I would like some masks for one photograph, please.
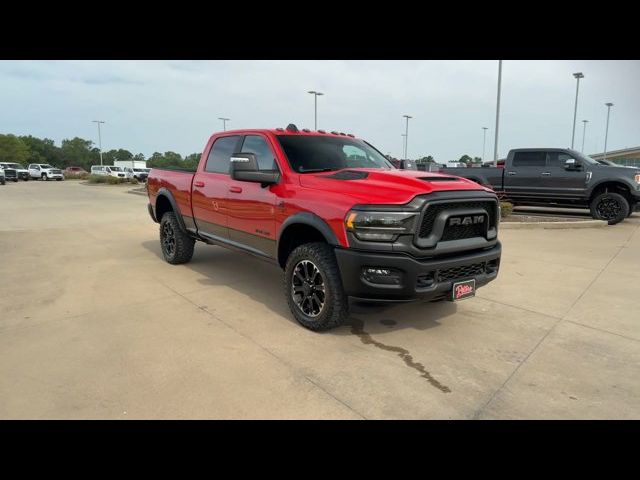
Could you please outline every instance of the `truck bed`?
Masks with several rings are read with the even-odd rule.
[[[476,168],[462,167],[451,167],[449,168],[440,168],[439,173],[443,173],[455,176],[463,177],[476,182],[480,184],[491,188],[495,191],[503,191],[503,177],[505,169],[500,167],[480,167]]]
[[[183,216],[192,217],[191,194],[192,184],[195,172],[179,169],[170,169],[152,168],[149,174],[147,182],[149,196],[151,203],[155,205],[156,198],[159,191],[163,188],[170,191],[175,199],[180,212]]]

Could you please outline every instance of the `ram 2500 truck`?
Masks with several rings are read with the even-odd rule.
[[[640,169],[631,169],[626,167],[604,165],[581,153],[571,149],[549,148],[510,149],[504,165],[499,167],[465,168],[442,168],[440,172],[464,177],[489,187],[515,205],[531,205],[554,206],[569,208],[589,208],[594,219],[606,220],[610,224],[616,224],[630,215],[640,203]]]
[[[160,226],[160,247],[165,260],[173,265],[188,262],[192,257],[196,240],[249,253],[277,264],[284,270],[284,291],[290,310],[299,323],[312,330],[323,330],[340,325],[348,315],[348,298],[384,302],[397,302],[415,300],[457,300],[473,296],[477,288],[495,279],[500,266],[501,246],[497,236],[500,214],[497,196],[489,189],[469,180],[433,173],[397,169],[377,150],[365,141],[343,133],[301,130],[290,124],[286,129],[225,131],[211,136],[203,152],[196,172],[152,169],[148,178],[149,214]]]

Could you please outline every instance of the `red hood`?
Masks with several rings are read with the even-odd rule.
[[[336,172],[316,174],[306,174],[300,175],[300,184],[304,187],[331,192],[336,192],[353,197],[358,203],[381,204],[403,204],[408,202],[417,195],[441,191],[469,190],[492,191],[472,181],[459,177],[430,172],[397,169],[393,170],[352,168],[343,170],[339,172],[351,171],[368,172],[367,178],[354,180],[344,180],[331,178]],[[453,180],[441,180],[429,181],[430,178],[437,179],[444,178]]]

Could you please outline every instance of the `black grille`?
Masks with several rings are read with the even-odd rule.
[[[441,240],[446,241],[455,240],[485,236],[486,225],[483,223],[478,224],[446,226]]]
[[[52,169],[51,172],[53,174],[60,174],[62,173],[61,170],[56,169]]]
[[[15,169],[11,169],[7,168],[5,169],[4,170],[5,176],[8,180],[9,179],[17,178],[17,172]]]
[[[477,275],[483,274],[485,271],[485,262],[467,265],[440,270],[438,272],[438,279],[440,282],[444,281],[460,279],[468,277],[473,277]]]
[[[441,203],[433,204],[428,206],[423,218],[419,233],[419,237],[423,238],[428,237],[431,233],[433,226],[435,220],[440,213],[445,210],[455,211],[461,209],[481,208],[485,210],[488,216],[489,228],[495,227],[496,221],[496,203],[492,201],[468,201],[470,202]],[[443,240],[449,240],[479,236],[484,236],[485,228],[485,224],[476,224],[478,225],[460,226],[445,229],[444,236],[451,236],[451,238],[443,238]],[[460,230],[461,232],[454,232],[454,230]],[[465,234],[467,236],[459,236]]]

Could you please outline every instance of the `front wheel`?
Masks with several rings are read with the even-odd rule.
[[[292,252],[287,260],[284,277],[285,293],[289,307],[297,321],[304,327],[314,331],[327,330],[341,325],[348,316],[348,298],[344,292],[337,263],[333,249],[328,244],[319,242],[301,245]]]
[[[164,259],[169,263],[174,265],[186,263],[190,261],[193,255],[194,251],[195,240],[189,236],[181,229],[174,212],[168,212],[163,215],[160,225],[160,239],[161,247]]]
[[[48,181],[48,176],[46,174],[42,174],[41,179],[44,181]]]
[[[625,219],[629,214],[630,208],[629,203],[625,197],[617,193],[605,192],[595,197],[592,202],[590,208],[592,216],[595,219],[607,221],[610,226],[618,223]]]

